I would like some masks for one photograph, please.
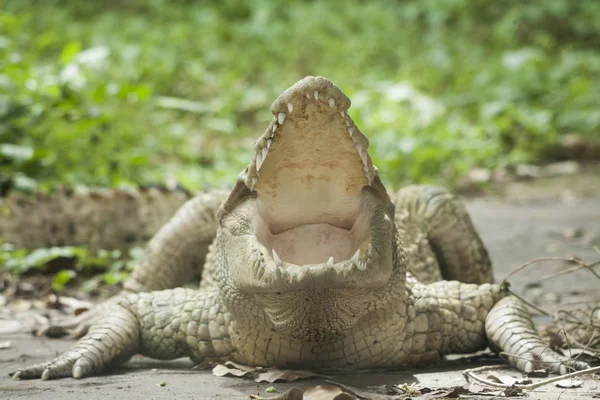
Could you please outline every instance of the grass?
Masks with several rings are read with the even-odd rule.
[[[472,168],[540,160],[546,148],[568,132],[599,138],[600,110],[600,22],[594,16],[600,14],[600,4],[594,2],[546,1],[489,3],[482,1],[333,1],[329,2],[231,1],[216,2],[116,0],[103,2],[8,0],[0,13],[0,138],[0,179],[6,186],[49,188],[57,183],[110,186],[164,181],[173,177],[189,188],[229,184],[249,160],[252,145],[271,117],[268,106],[280,92],[305,75],[324,75],[335,81],[353,100],[352,116],[372,140],[372,157],[392,187],[411,182],[443,182],[450,185]]]

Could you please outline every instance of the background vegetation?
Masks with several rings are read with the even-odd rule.
[[[57,183],[110,186],[164,181],[173,177],[190,189],[230,183],[247,162],[252,145],[271,117],[268,106],[281,91],[300,78],[308,74],[329,76],[353,98],[352,116],[372,140],[372,153],[386,180],[396,186],[410,181],[441,181],[450,185],[472,167],[492,167],[516,162],[541,160],[546,148],[567,132],[600,137],[600,1],[545,0],[492,2],[480,0],[271,1],[108,0],[92,2],[73,0],[5,0],[0,12],[0,181],[23,189],[52,186]]]
[[[305,75],[324,75],[334,80],[354,100],[350,114],[372,140],[371,153],[386,182],[394,186],[410,182],[442,182],[449,187],[473,167],[493,168],[511,163],[543,161],[549,148],[567,134],[600,138],[600,2],[589,0],[500,0],[344,0],[320,1],[232,0],[212,1],[158,0],[0,0],[0,196],[13,186],[20,190],[47,189],[60,183],[91,186],[113,186],[164,182],[175,179],[188,189],[228,185],[249,160],[253,143],[271,118],[269,106],[281,91]],[[78,259],[79,268],[96,263],[113,265],[105,277],[108,283],[120,282],[131,265],[110,251],[91,260],[83,248],[42,249],[31,253],[4,245],[0,250],[0,263],[16,275],[60,257]],[[58,290],[74,275],[65,269],[54,277]]]

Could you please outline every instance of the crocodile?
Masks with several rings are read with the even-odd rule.
[[[525,372],[544,366],[559,375],[588,365],[552,351],[538,336],[525,305],[503,285],[494,284],[491,260],[465,209],[456,196],[443,188],[413,185],[389,194],[368,152],[369,141],[349,116],[350,99],[336,86],[324,77],[306,77],[282,93],[272,105],[274,118],[256,142],[254,155],[230,192],[204,193],[189,200],[151,240],[144,256],[125,286],[125,291],[67,323],[81,338],[71,349],[53,360],[14,371],[13,379],[80,378],[96,374],[109,366],[125,362],[136,353],[163,360],[189,356],[194,363],[234,361],[241,364],[264,367],[356,370],[433,364],[449,353],[470,353],[487,347],[504,354],[511,365]],[[200,266],[203,278],[198,289],[180,288]]]

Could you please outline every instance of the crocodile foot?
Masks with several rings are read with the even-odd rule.
[[[27,379],[38,379],[47,380],[67,377],[80,378],[88,376],[101,370],[108,364],[119,364],[127,360],[138,351],[139,333],[138,323],[134,315],[124,307],[116,306],[110,312],[97,319],[97,322],[92,325],[88,333],[73,346],[70,351],[64,353],[50,361],[29,366],[10,373],[14,380]]]
[[[80,378],[90,374],[94,370],[94,366],[89,357],[76,351],[70,351],[51,361],[33,365],[8,374],[15,380],[26,379],[40,379],[45,380],[68,377]]]
[[[550,372],[561,375],[578,370],[589,368],[588,364],[557,353],[549,348],[549,344],[541,340],[532,322],[525,304],[515,296],[507,296],[496,303],[486,318],[486,332],[490,341],[490,346],[497,351],[508,360],[510,364],[524,372],[530,372],[537,369],[546,369]]]
[[[505,353],[501,353],[509,362],[513,366],[526,373],[536,370],[545,369],[552,373],[562,375],[572,372],[590,368],[590,365],[584,362],[575,360],[567,356],[562,355],[552,350],[541,348],[537,347],[530,350],[526,350],[522,352],[517,356]]]

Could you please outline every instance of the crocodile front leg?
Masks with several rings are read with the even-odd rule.
[[[565,374],[568,368],[577,370],[587,368],[587,364],[574,361],[547,348],[536,332],[528,312],[522,302],[510,294],[499,285],[489,284],[478,285],[461,283],[457,281],[441,281],[427,285],[423,285],[416,282],[412,285],[410,297],[414,303],[409,307],[409,319],[407,325],[413,329],[410,363],[420,363],[433,361],[449,353],[469,353],[484,349],[489,345],[496,351],[512,354],[507,358],[510,364],[522,371],[530,371],[539,365],[546,367],[554,373]],[[411,320],[410,308],[414,308],[414,316]]]
[[[223,357],[234,351],[228,335],[229,315],[223,311],[219,303],[216,291],[204,292],[180,288],[158,292],[122,295],[116,298],[114,302],[89,330],[88,334],[78,341],[71,350],[50,361],[21,369],[13,373],[13,379],[31,379],[40,378],[44,380],[66,377],[82,378],[98,372],[110,365],[117,365],[126,361],[133,355],[138,353],[158,359],[172,359],[188,355],[196,362]]]

